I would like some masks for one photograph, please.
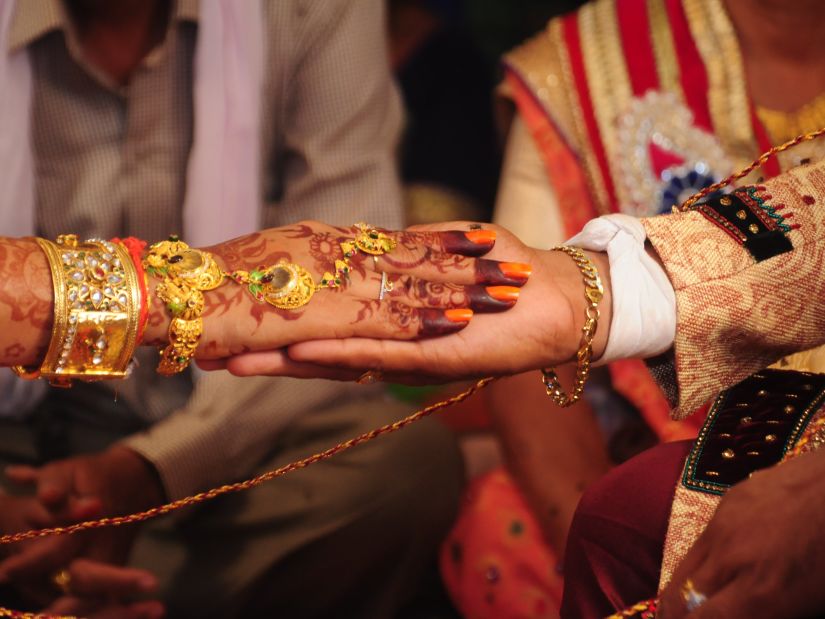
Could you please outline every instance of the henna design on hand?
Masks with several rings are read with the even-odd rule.
[[[31,241],[8,239],[6,243],[0,246],[0,303],[8,306],[11,311],[11,320],[15,322],[23,322],[39,329],[51,327],[52,301],[51,287],[41,285],[51,282],[51,273],[41,249]]]
[[[270,265],[282,260],[291,261],[290,254],[277,247],[270,249],[270,240],[263,233],[257,232],[208,249],[210,252],[221,258],[224,262],[226,270],[247,270],[263,265]]]
[[[339,260],[344,258],[343,252],[340,244],[352,239],[352,237],[337,235],[327,232],[314,232],[309,237],[309,253],[314,260],[314,267],[317,273],[322,273],[334,270],[335,260]],[[359,274],[364,278],[366,275],[366,271],[363,261],[350,261],[350,276],[353,272]],[[333,289],[337,291],[341,289]]]
[[[356,319],[353,323],[371,318],[376,318],[390,325],[393,332],[414,334],[420,337],[428,337],[453,333],[462,329],[468,325],[469,317],[465,316],[458,320],[450,317],[450,312],[463,312],[467,310],[444,310],[432,308],[423,308],[417,309],[403,303],[392,301],[388,303],[376,300],[359,300],[362,306],[357,315]]]
[[[6,306],[12,323],[5,331],[6,352],[10,359],[40,358],[44,355],[49,341],[53,310],[51,275],[46,259],[39,246],[31,239],[5,239],[0,246],[0,305]]]
[[[476,312],[489,313],[503,311],[512,307],[518,300],[519,292],[517,288],[509,286],[493,286],[475,285],[465,286],[448,283],[419,280],[414,281],[410,276],[390,276],[394,284],[391,296],[404,296],[426,307],[449,309],[454,308],[470,308]]]
[[[377,300],[359,300],[361,307],[356,316],[354,323],[374,318],[377,318],[388,323],[396,332],[411,332],[416,318],[415,311],[411,306],[401,303],[392,301],[388,303]]]
[[[423,281],[419,280],[417,286],[417,296],[428,304],[433,307],[466,307],[468,300],[468,296],[463,286],[448,283]]]
[[[22,356],[25,352],[25,347],[21,344],[17,342],[10,345],[5,348],[4,355],[5,359],[16,359]]]
[[[293,239],[297,239],[308,238],[315,233],[314,229],[308,224],[293,224],[293,225],[280,229],[286,238]]]
[[[316,271],[321,273],[330,270],[330,265],[334,264],[334,260],[340,258],[341,253],[339,244],[340,242],[338,237],[327,232],[318,232],[313,234],[309,238],[309,253],[315,261],[314,266]]]
[[[396,235],[399,245],[411,250],[422,247],[429,247],[438,252],[456,254],[473,257],[482,255],[490,251],[495,243],[495,233],[491,231],[469,231],[421,232],[405,231]]]
[[[471,267],[472,262],[462,255],[443,253],[426,248],[423,252],[420,247],[415,251],[407,251],[382,255],[381,259],[393,268],[404,270],[414,269],[427,263],[439,273],[446,274],[465,270]]]

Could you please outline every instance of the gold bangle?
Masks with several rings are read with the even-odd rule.
[[[571,257],[581,272],[584,279],[585,291],[585,297],[587,304],[585,311],[586,320],[582,330],[582,342],[576,356],[577,362],[575,383],[569,395],[565,394],[554,368],[542,369],[542,381],[548,394],[559,407],[569,407],[579,400],[583,392],[590,370],[590,363],[592,355],[592,344],[598,325],[600,315],[598,305],[603,297],[604,291],[602,283],[595,264],[578,248],[566,246],[553,247],[551,251],[560,251]]]
[[[63,347],[63,343],[69,331],[68,326],[67,296],[66,291],[65,272],[56,246],[50,241],[40,238],[34,238],[47,260],[52,280],[53,298],[53,313],[52,330],[50,338],[50,343],[45,358],[48,359]],[[41,378],[41,370],[45,364],[45,360],[37,368],[18,366],[11,367],[15,374],[19,377],[26,380],[36,380]]]
[[[50,343],[43,362],[37,372],[17,373],[23,377],[39,376],[48,380],[53,386],[70,387],[72,380],[90,381],[123,378],[129,374],[129,365],[136,347],[139,322],[140,306],[137,272],[127,250],[120,245],[102,240],[91,240],[80,243],[75,235],[61,235],[55,243],[42,239],[36,239],[47,258],[52,276],[54,304],[54,318]]]

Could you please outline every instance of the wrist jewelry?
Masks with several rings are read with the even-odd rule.
[[[113,238],[112,242],[123,246],[128,252],[135,269],[137,278],[140,301],[139,319],[137,339],[137,346],[142,342],[146,327],[148,322],[149,310],[151,306],[151,301],[148,286],[148,277],[143,266],[142,255],[147,245],[146,241],[133,237],[127,237],[123,239]]]
[[[305,306],[318,290],[340,288],[348,280],[351,269],[350,259],[360,251],[375,257],[393,250],[397,243],[387,235],[364,223],[358,223],[355,240],[340,243],[343,257],[334,261],[334,272],[325,272],[317,285],[307,269],[297,264],[281,261],[271,266],[261,266],[251,271],[238,270],[230,272],[222,271],[210,253],[192,248],[175,236],[151,246],[143,264],[148,275],[164,280],[156,288],[156,295],[165,302],[172,317],[169,329],[169,345],[162,350],[158,372],[165,375],[178,373],[187,367],[195,353],[203,331],[204,293],[223,284],[225,278],[244,286],[256,301],[269,304],[279,309],[292,310]]]
[[[41,377],[47,379],[55,386],[70,387],[73,379],[88,381],[122,378],[128,375],[129,363],[136,347],[141,304],[137,272],[127,249],[115,243],[95,239],[80,243],[75,235],[61,235],[54,244],[41,238],[36,240],[47,258],[52,276],[54,301],[54,317],[51,340],[44,361],[37,371],[15,368],[19,376],[26,378]]]
[[[165,240],[151,246],[143,262],[145,271],[150,275],[164,280],[155,288],[155,293],[166,305],[172,317],[169,328],[169,344],[161,350],[157,372],[167,377],[182,371],[188,366],[195,352],[203,331],[202,313],[204,308],[203,292],[216,288],[223,283],[224,275],[210,253],[191,248],[174,235]]]
[[[581,345],[577,353],[577,363],[575,383],[569,395],[564,393],[554,368],[542,370],[542,380],[548,394],[559,407],[569,407],[580,399],[582,393],[590,371],[590,362],[592,354],[592,344],[598,325],[600,315],[598,305],[602,299],[604,292],[602,283],[595,265],[579,248],[566,246],[555,247],[550,251],[561,251],[571,257],[583,275],[585,288],[585,297],[587,304],[585,311],[586,319],[582,331],[582,338]]]

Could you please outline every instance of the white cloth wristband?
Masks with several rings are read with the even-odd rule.
[[[620,359],[653,357],[666,351],[673,345],[676,329],[676,304],[675,293],[668,277],[662,267],[645,252],[646,233],[639,219],[623,214],[613,214],[594,219],[587,223],[580,233],[565,243],[592,251],[606,251],[609,259],[612,294],[612,317],[608,341],[603,356],[593,365],[602,365]]]

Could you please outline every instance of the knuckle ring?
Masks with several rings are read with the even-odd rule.
[[[394,284],[388,280],[388,276],[386,272],[382,272],[379,293],[378,298],[379,302],[383,300],[387,293],[390,293],[394,288]]]
[[[71,595],[71,574],[67,568],[63,568],[56,572],[51,579],[56,588],[61,591],[63,595],[67,596]]]
[[[681,593],[686,609],[690,612],[696,610],[706,602],[707,602],[707,596],[696,589],[692,579],[687,579],[681,589]]]
[[[379,370],[370,370],[361,375],[356,381],[357,384],[364,385],[369,385],[383,380],[383,373]]]

